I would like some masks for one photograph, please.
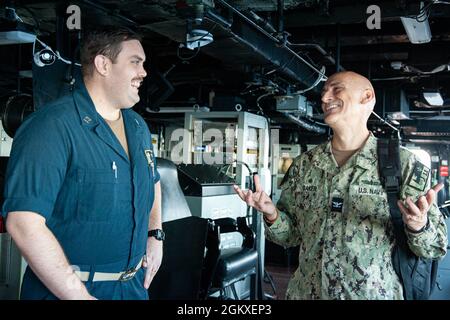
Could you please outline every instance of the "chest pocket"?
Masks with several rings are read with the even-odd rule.
[[[299,202],[300,209],[307,211],[321,211],[325,201],[325,197],[323,193],[318,191],[316,186],[310,186],[304,185],[297,188],[297,195],[301,195],[301,202]],[[307,189],[312,188],[314,189]]]
[[[118,196],[118,181],[113,170],[99,169],[79,169],[77,178],[78,180],[78,192],[77,217],[80,221],[93,222],[109,222],[113,211],[117,208]]]
[[[346,211],[347,216],[345,231],[345,240],[359,244],[369,244],[374,245],[386,243],[387,230],[390,224],[390,213],[386,194],[381,185],[351,185],[348,200],[350,205]]]
[[[303,235],[319,234],[324,218],[324,214],[327,205],[326,194],[319,186],[305,184],[297,186],[296,202],[299,210],[296,210],[299,225],[299,229]],[[312,236],[311,238],[312,242],[314,240]],[[305,238],[304,241],[308,241]]]

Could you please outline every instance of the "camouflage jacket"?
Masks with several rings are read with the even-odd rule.
[[[320,145],[296,158],[282,187],[283,191],[277,205],[280,215],[273,225],[266,227],[266,235],[269,240],[286,247],[299,245],[299,266],[289,283],[286,295],[286,299],[403,299],[403,292],[401,284],[393,268],[391,254],[394,244],[394,236],[386,194],[381,184],[377,166],[377,139],[371,134],[363,148],[355,154],[340,169],[331,153],[331,142]],[[428,213],[430,227],[421,233],[412,233],[406,230],[409,246],[416,255],[432,258],[439,258],[445,255],[447,244],[447,229],[442,215],[435,203]],[[411,196],[415,202],[419,194],[425,194],[429,186],[429,170],[408,150],[401,148],[400,152],[403,182],[401,192],[401,197]]]

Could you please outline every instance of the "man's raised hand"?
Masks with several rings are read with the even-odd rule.
[[[235,191],[243,201],[244,201],[250,206],[261,212],[265,215],[268,220],[272,220],[277,216],[277,211],[275,206],[269,196],[262,190],[259,177],[258,175],[254,175],[255,192],[252,192],[252,190],[245,191],[241,189],[236,185],[233,186]]]

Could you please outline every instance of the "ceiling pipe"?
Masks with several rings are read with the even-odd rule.
[[[232,24],[233,23],[227,20],[223,17],[213,11],[209,9],[205,12],[205,17],[212,21],[216,23],[219,23],[223,27],[227,29],[231,28]]]
[[[300,118],[293,115],[289,113],[283,112],[282,113],[282,114],[294,123],[307,130],[310,131],[320,134],[325,134],[326,132],[326,128],[317,125],[305,119]]]
[[[127,23],[136,26],[139,24],[137,22],[123,15],[118,13],[114,10],[106,7],[95,2],[88,0],[82,0],[82,3],[86,4],[105,13],[110,16],[118,18]]]
[[[248,13],[254,20],[257,23],[265,30],[271,34],[273,34],[277,32],[277,31],[269,22],[262,18],[254,12],[251,10],[249,10]]]
[[[273,36],[264,29],[257,24],[242,13],[237,9],[232,6],[225,1],[223,0],[217,0],[217,2],[221,4],[239,16],[246,21],[265,35],[271,39],[276,42],[278,42],[278,39]]]
[[[370,80],[373,81],[388,81],[405,80],[409,80],[410,82],[414,82],[414,80],[421,78],[426,78],[432,76],[430,75],[411,75],[409,76],[400,76],[396,77],[380,78],[375,78]]]
[[[216,4],[220,4],[237,15],[240,19],[234,21],[231,27],[227,30],[235,39],[251,48],[255,52],[263,56],[265,60],[269,61],[277,67],[274,71],[279,71],[289,76],[307,87],[312,85],[317,77],[314,73],[319,75],[326,80],[327,78],[323,71],[322,71],[302,57],[289,47],[288,42],[284,43],[282,39],[278,39],[241,12],[223,0],[217,0]]]
[[[340,42],[341,34],[341,27],[339,23],[336,26],[336,64],[335,62],[336,68],[336,72],[340,72],[340,66],[341,48],[341,40]]]
[[[217,0],[217,2],[223,5],[235,13],[243,19],[262,33],[274,42],[278,43],[281,41],[269,33],[263,28],[261,27],[246,16],[243,14],[238,10],[223,0]],[[293,54],[304,63],[313,70],[317,73],[322,74],[319,70],[304,59],[291,49],[290,48],[286,46],[285,48]]]
[[[337,65],[337,62],[336,61],[330,53],[329,53],[318,44],[310,43],[292,43],[288,42],[288,45],[292,47],[300,47],[311,48],[315,49],[324,56],[324,58],[328,60],[331,64],[336,65]],[[346,70],[339,64],[339,69],[342,71]]]
[[[450,108],[450,105],[444,105],[446,104],[439,106],[435,106],[424,103],[420,101],[415,100],[413,103],[415,107],[419,108],[432,109],[436,111],[438,111],[446,108]]]
[[[328,53],[318,44],[296,44],[292,43],[285,39],[280,39],[276,37],[271,34],[264,28],[260,26],[252,20],[243,14],[238,10],[223,0],[217,0],[217,2],[223,5],[235,13],[242,18],[247,22],[256,28],[261,32],[279,45],[281,45],[287,49],[299,59],[306,64],[317,73],[322,75],[326,81],[327,78],[324,74],[300,56],[294,51],[289,47],[310,47],[315,49],[321,53],[328,61],[334,65],[336,65],[335,59]],[[284,15],[283,11],[284,1],[278,0],[278,33],[284,32]],[[257,15],[252,11],[249,12],[255,20],[266,21]],[[345,70],[340,64],[336,67],[340,70]],[[274,30],[272,26],[270,26],[270,30]],[[265,22],[266,25],[269,24],[268,22]]]
[[[284,11],[283,13],[284,7],[284,0],[277,0],[277,4],[278,22],[278,30],[279,34],[282,34],[284,31]]]

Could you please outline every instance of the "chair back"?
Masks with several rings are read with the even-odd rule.
[[[161,191],[161,204],[162,222],[166,222],[183,218],[188,217],[192,215],[178,181],[177,167],[172,161],[158,157],[156,160],[157,165],[157,169],[160,175]]]
[[[152,282],[148,291],[151,300],[194,300],[200,298],[202,287],[202,276],[204,261],[204,255],[210,223],[207,219],[192,216],[178,181],[177,169],[174,163],[166,159],[156,158],[157,168],[160,176],[162,203],[161,202],[162,226],[166,236],[163,246],[163,259],[159,270]]]

